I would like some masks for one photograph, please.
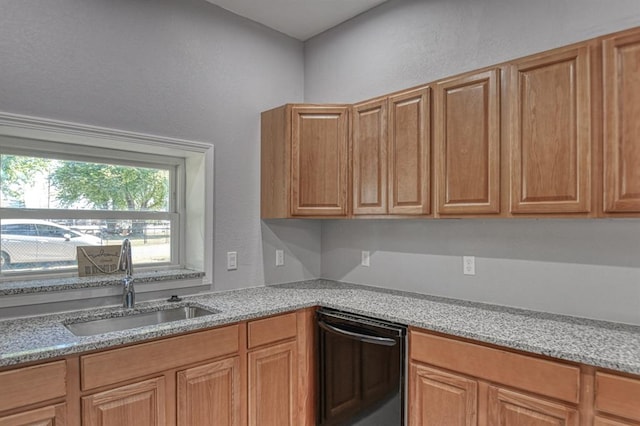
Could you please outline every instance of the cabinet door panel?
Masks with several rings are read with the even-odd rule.
[[[604,40],[604,67],[603,71],[605,116],[604,127],[605,136],[604,147],[604,208],[606,212],[622,213],[627,212],[640,213],[640,119],[640,49],[640,31],[636,30],[629,34]]]
[[[348,129],[347,108],[331,108],[293,107],[292,112],[292,195],[292,215],[311,216],[335,216],[346,215],[347,183]]]
[[[597,415],[594,420],[594,426],[640,426],[640,422],[636,422],[624,420],[616,420],[603,417]]]
[[[240,395],[240,357],[233,357],[202,366],[189,369],[178,373],[177,392],[178,399],[177,414],[178,426],[206,426],[210,425],[223,426],[236,426],[240,425],[241,412]]]
[[[159,426],[165,424],[165,385],[163,376],[145,381],[102,392],[82,398],[82,414],[84,426]]]
[[[296,402],[297,376],[296,372],[297,362],[296,342],[292,341],[248,353],[249,371],[249,426],[297,426],[297,420],[298,416]]]
[[[65,404],[59,404],[57,405],[49,406],[5,417],[0,417],[0,426],[66,426],[66,415],[67,413]]]
[[[578,426],[579,417],[578,412],[575,408],[551,402],[529,395],[518,393],[495,387],[490,387],[488,395],[488,423],[493,426]]]
[[[410,399],[409,406],[410,426],[471,426],[477,424],[477,381],[415,363],[411,363],[410,370]]]
[[[430,213],[430,187],[431,183],[430,168],[430,89],[428,87],[393,96],[389,100],[389,207],[389,213],[394,214],[425,215]]]
[[[352,140],[353,160],[353,214],[387,214],[387,99],[385,98],[353,106],[353,136]]]
[[[472,214],[499,213],[500,207],[500,126],[499,70],[491,70],[480,73],[439,83],[436,90],[435,113],[436,179],[438,202],[438,214]]]
[[[511,150],[511,212],[516,213],[588,213],[591,209],[591,158],[589,50],[587,45],[552,53],[547,53],[520,62],[511,66],[510,92],[512,113]]]

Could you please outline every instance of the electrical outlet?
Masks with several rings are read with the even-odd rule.
[[[227,252],[227,270],[237,270],[237,252],[233,251],[231,252]]]
[[[276,267],[285,265],[284,264],[284,251],[282,250],[276,250]]]
[[[367,267],[371,266],[370,265],[370,252],[368,251],[362,251],[361,265]]]
[[[475,275],[475,257],[473,256],[463,256],[463,274],[466,275]]]

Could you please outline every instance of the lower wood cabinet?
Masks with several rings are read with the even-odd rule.
[[[412,329],[410,333],[410,346],[409,399],[410,425],[469,426],[577,426],[590,424],[579,420],[580,384],[581,371],[579,366],[545,359]]]
[[[67,409],[66,404],[57,404],[27,411],[18,414],[2,417],[0,417],[0,426],[67,426]]]
[[[209,425],[224,426],[241,426],[241,368],[239,355],[233,357],[178,372],[177,381],[177,426],[205,426]]]
[[[297,348],[295,340],[252,351],[248,354],[249,388],[248,402],[249,412],[249,426],[271,425],[276,426],[295,426],[299,424],[296,403],[297,376],[296,372],[297,358]]]
[[[62,360],[32,366],[17,368],[0,372],[0,426],[38,426],[42,425],[59,426],[66,426],[68,407],[65,401],[67,390],[66,384],[68,375],[67,362]]]
[[[493,426],[547,426],[551,425],[564,426],[579,426],[579,416],[577,408],[571,405],[554,402],[539,396],[513,391],[494,386],[488,388],[487,423]]]
[[[435,425],[446,426],[640,426],[640,377],[597,370],[592,367],[555,360],[442,335],[412,328],[410,332],[409,369],[409,426]]]
[[[597,371],[595,375],[595,402],[596,418],[594,424],[596,426],[640,426],[640,379],[635,377],[630,377],[622,375]]]
[[[315,426],[315,394],[314,341],[315,319],[315,309],[306,309],[295,312],[252,321],[247,323],[248,396],[248,426]]]
[[[82,425],[109,426],[121,426],[125,425],[148,426],[165,425],[166,400],[165,395],[166,390],[164,376],[104,391],[82,398]]]
[[[444,425],[473,426],[477,424],[478,387],[477,380],[472,379],[427,366],[412,362],[409,370],[411,384],[409,409],[411,425]]]
[[[0,371],[0,426],[228,426],[315,426],[315,323],[314,308],[295,312],[91,354],[70,356],[62,360]],[[640,377],[547,358],[413,328],[409,329],[408,425],[469,426],[640,426]],[[384,378],[394,372],[370,371],[363,356],[364,369],[373,379],[359,392],[365,397],[383,388]],[[358,393],[338,385],[342,393],[336,396],[336,409]],[[129,357],[137,362],[136,368],[116,368]],[[348,367],[345,371],[346,384],[352,381]],[[336,359],[335,368],[340,368],[340,360]]]

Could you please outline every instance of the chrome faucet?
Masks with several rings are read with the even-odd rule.
[[[128,238],[123,240],[120,253],[118,265],[118,270],[126,273],[122,281],[123,285],[123,308],[133,308],[135,304],[135,294],[133,272],[131,248],[130,240]]]

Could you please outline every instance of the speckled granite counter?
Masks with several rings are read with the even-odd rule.
[[[486,305],[322,280],[204,294],[185,298],[181,302],[221,311],[215,315],[88,337],[76,337],[62,324],[88,319],[125,315],[124,309],[95,309],[0,321],[0,366],[7,366],[109,347],[221,325],[316,305],[320,305],[377,317],[405,324],[525,351],[640,375],[640,327]],[[161,301],[140,303],[136,310],[143,311],[174,304]]]

